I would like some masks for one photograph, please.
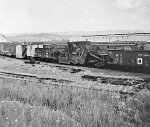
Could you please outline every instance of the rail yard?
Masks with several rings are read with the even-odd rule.
[[[35,125],[39,126],[52,127],[60,126],[69,127],[97,127],[101,126],[116,127],[120,126],[147,127],[149,126],[149,110],[150,86],[150,82],[149,71],[150,60],[149,57],[150,54],[149,43],[145,42],[137,44],[137,42],[121,42],[113,45],[108,43],[103,44],[97,43],[97,44],[87,41],[76,41],[72,42],[47,44],[41,43],[37,44],[15,43],[1,43],[0,46],[0,83],[0,102],[1,107],[0,110],[2,119],[1,124],[4,126],[8,125],[16,127],[22,126],[22,125],[31,127]],[[129,72],[131,68],[133,72]]]
[[[0,0],[0,127],[150,127],[150,0],[52,0]]]
[[[113,90],[118,91],[122,89],[123,88],[129,87],[133,89],[137,85],[144,83],[149,83],[149,76],[148,74],[136,73],[124,72],[120,71],[116,71],[108,69],[102,69],[98,70],[94,68],[82,67],[76,66],[62,65],[53,63],[49,63],[41,62],[37,64],[33,64],[26,63],[26,60],[23,60],[6,57],[1,57],[0,60],[1,64],[0,71],[0,75],[3,77],[7,77],[32,80],[37,80],[37,81],[57,84],[71,85],[75,86],[75,84],[79,87],[91,88],[90,87],[100,88],[100,86],[105,87],[106,91],[107,89],[111,90],[113,88]],[[112,87],[112,88],[109,87],[113,86]],[[125,86],[127,87],[122,87]]]
[[[3,124],[6,124],[8,119],[16,122],[12,125],[20,126],[24,122],[28,125],[32,125],[36,123],[40,125],[47,125],[47,127],[52,124],[55,126],[62,123],[56,122],[58,120],[63,123],[64,126],[87,126],[86,124],[94,126],[104,125],[111,126],[115,123],[115,126],[119,126],[120,124],[118,119],[127,118],[133,104],[127,104],[130,103],[131,99],[137,99],[136,95],[142,94],[145,98],[149,93],[150,88],[149,86],[150,80],[148,74],[126,72],[102,69],[98,69],[78,66],[63,65],[52,63],[39,62],[35,64],[31,64],[21,59],[17,59],[9,57],[1,56],[0,59],[1,66],[0,67],[0,75],[1,89],[0,91],[3,110],[1,109],[5,114]],[[19,117],[23,118],[22,122],[17,116],[11,117],[9,113],[13,109],[19,112],[19,108],[24,108],[23,113],[30,109],[28,113],[30,120],[27,115]],[[104,119],[112,120],[111,116],[104,118],[101,123],[97,123],[100,118],[111,113],[106,110],[110,110],[113,117],[117,117],[118,121],[114,120],[108,124]],[[41,115],[45,112],[43,108],[39,113],[38,109],[39,105],[41,108],[45,107],[46,112],[56,117],[47,122],[49,118]],[[122,126],[138,125],[136,122],[130,122],[130,119],[134,119],[134,113],[129,120],[125,120],[125,123],[122,123]],[[96,109],[88,113],[87,110],[91,110],[93,105]],[[38,123],[43,117],[45,122]],[[6,103],[8,107],[12,106],[12,108],[6,110]],[[88,122],[94,118],[97,122],[92,121],[92,123]],[[129,112],[123,115],[119,113],[124,113],[124,110]],[[25,108],[22,104],[28,105],[30,106]],[[95,112],[95,110],[101,111],[106,113]],[[92,117],[88,116],[91,114],[95,115]],[[29,119],[29,123],[24,121]],[[36,114],[39,114],[39,117],[36,117]],[[35,115],[31,115],[34,111]],[[85,113],[81,114],[83,110]],[[113,114],[116,112],[118,114]],[[146,123],[141,123],[142,125]],[[89,119],[86,121],[84,120]]]

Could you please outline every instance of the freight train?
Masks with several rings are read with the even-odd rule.
[[[33,44],[27,45],[29,44],[14,44],[8,43],[4,44],[0,44],[0,51],[1,55],[4,55],[13,56],[17,58],[29,58],[27,59],[34,58],[35,60],[39,60],[53,62],[57,62],[63,64],[71,64],[85,66],[91,66],[99,68],[114,69],[120,70],[137,72],[148,73],[150,74],[150,45],[149,43],[145,43],[141,45],[139,44],[131,45],[113,46],[96,44],[88,41],[76,41],[74,42],[69,42],[61,44],[51,44],[47,45],[37,44],[31,45]]]
[[[104,67],[106,65],[108,57],[108,54],[97,45],[91,45],[91,42],[87,41],[82,41],[78,42],[68,42],[68,44],[66,45],[55,45],[54,47],[50,47],[48,48],[44,46],[44,48],[36,48],[35,50],[35,54],[34,58],[37,60],[53,61],[57,61],[59,63],[67,64],[84,65],[93,65],[99,67]]]

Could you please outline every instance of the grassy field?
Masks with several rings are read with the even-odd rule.
[[[1,127],[150,127],[150,93],[146,90],[138,93],[134,96],[125,95],[121,95],[118,93],[93,89],[89,89],[73,87],[65,86],[58,85],[46,84],[40,82],[23,80],[4,78],[0,78],[0,123]]]

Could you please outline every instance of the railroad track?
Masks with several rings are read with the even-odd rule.
[[[121,84],[121,85],[130,86],[134,86],[135,90],[136,91],[128,91],[121,89],[120,90],[104,89],[103,88],[96,85],[96,86],[85,85],[84,83],[78,83],[74,81],[67,80],[61,79],[52,78],[48,77],[47,78],[43,77],[35,76],[37,75],[28,74],[16,73],[0,71],[0,77],[3,78],[16,79],[23,80],[34,81],[42,83],[42,85],[46,85],[46,86],[50,84],[51,85],[56,85],[67,86],[65,85],[72,87],[90,89],[94,89],[102,91],[106,91],[119,93],[125,95],[130,95],[132,96],[141,89],[145,89],[145,88],[150,90],[150,88],[148,84],[150,83],[150,79],[136,80],[132,81],[132,83],[131,84],[131,79],[127,79],[113,78],[110,77],[106,78],[98,76],[97,77],[86,75],[82,76],[83,80],[90,80],[94,82],[100,82],[106,84],[109,82],[111,82],[110,84],[119,86]],[[123,81],[130,81],[130,85],[128,82],[126,85],[120,83],[123,83]],[[118,79],[118,83],[117,81]]]
[[[7,77],[12,78],[23,79],[27,80],[25,79],[29,79],[32,80],[30,79],[35,80],[41,81],[43,80],[47,80],[57,83],[55,82],[64,83],[72,83],[73,81],[66,80],[62,79],[58,79],[58,80],[55,78],[51,78],[39,77],[35,75],[29,74],[16,73],[8,72],[0,72],[0,77]]]

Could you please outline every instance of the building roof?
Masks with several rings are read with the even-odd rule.
[[[137,35],[137,36],[140,35],[141,36],[142,35],[146,35],[150,36],[150,33],[146,32],[148,33],[145,32],[141,33],[143,32],[139,33],[138,33],[134,32],[136,33],[124,33],[110,34],[106,34],[92,35],[85,35],[81,37],[90,37],[103,36],[124,36]]]

